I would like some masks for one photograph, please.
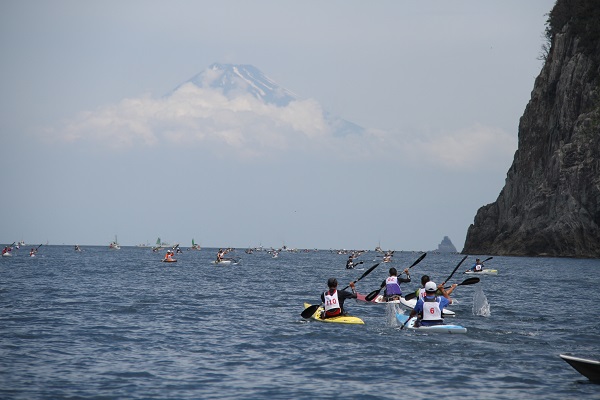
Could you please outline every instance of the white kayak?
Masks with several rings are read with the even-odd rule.
[[[484,269],[480,271],[475,271],[469,270],[465,271],[465,274],[482,275],[494,275],[498,274],[498,271],[495,269]]]
[[[212,264],[225,266],[228,265],[236,265],[238,264],[240,260],[228,259],[222,259],[224,260],[216,261],[212,261]]]
[[[9,257],[13,255],[9,252],[5,252],[7,253],[3,253],[2,256],[5,257]]]
[[[416,317],[414,317],[409,320],[409,316],[402,313],[397,312],[396,317],[399,323],[409,329],[422,332],[440,333],[455,334],[463,334],[467,332],[467,328],[459,325],[447,324],[428,326],[421,326],[415,327]]]
[[[401,298],[400,303],[407,308],[413,310],[416,305],[417,301],[416,297],[409,300],[404,299],[406,298]],[[452,311],[444,307],[443,311],[443,315],[446,316],[455,316],[455,312]]]
[[[399,300],[386,301],[383,295],[379,295],[372,300],[370,302],[366,300],[365,295],[357,294],[357,301],[363,301],[368,303],[383,304],[401,304],[407,308],[413,310],[418,300],[415,298],[408,300],[401,296]],[[443,313],[444,316],[455,316],[455,312],[444,308]]]

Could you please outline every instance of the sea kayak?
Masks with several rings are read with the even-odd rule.
[[[480,271],[475,271],[469,270],[465,271],[465,274],[472,274],[477,275],[481,274],[486,275],[494,275],[498,274],[498,271],[495,269],[484,269]]]
[[[370,302],[366,300],[365,295],[361,294],[357,294],[357,300],[369,303],[380,304],[401,304],[407,308],[413,310],[416,304],[417,299],[415,298],[408,300],[401,296],[399,300],[385,301],[384,296],[380,295],[376,297],[372,300]],[[455,316],[455,312],[444,308],[443,312],[444,316]]]
[[[358,317],[345,315],[336,317],[322,319],[320,316],[323,311],[324,311],[323,307],[319,307],[317,310],[310,318],[320,322],[330,323],[353,324],[364,324],[364,321]],[[304,304],[305,309],[311,306],[311,304],[305,303]]]
[[[416,319],[416,317],[411,318],[406,324],[409,316],[402,313],[397,312],[396,317],[399,323],[403,325],[407,328],[413,330],[423,332],[439,333],[458,334],[463,334],[467,332],[467,328],[459,325],[448,324],[429,326],[422,326],[416,327],[414,326]]]
[[[225,259],[224,260],[216,261],[212,261],[212,264],[225,266],[228,265],[237,265],[239,262],[239,260]]]
[[[600,381],[600,361],[576,357],[563,354],[558,355],[582,375],[586,377],[592,381]]]
[[[173,262],[177,262],[177,259],[163,259],[162,262],[169,262],[169,263]]]

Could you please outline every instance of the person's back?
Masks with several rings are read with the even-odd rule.
[[[410,276],[408,273],[408,269],[403,270],[407,274],[407,278],[401,278],[397,276],[397,272],[396,268],[392,267],[389,270],[389,276],[384,281],[381,286],[385,286],[384,297],[388,300],[395,300],[402,296],[402,291],[399,283],[404,283],[411,282]]]
[[[350,298],[355,298],[357,297],[356,293],[350,293],[344,290],[340,291],[337,290],[337,279],[333,278],[329,278],[328,283],[328,290],[321,294],[321,300],[324,305],[324,311],[321,316],[323,318],[329,318],[345,314],[344,303],[345,299]],[[354,292],[354,283],[350,283],[350,286]]]
[[[452,303],[452,300],[448,296],[442,286],[439,288],[442,292],[443,296],[437,296],[436,292],[438,288],[434,282],[430,281],[425,284],[425,297],[417,299],[417,303],[410,315],[412,318],[415,314],[419,316],[417,325],[428,326],[439,325],[444,323],[443,317],[443,309],[448,305]]]

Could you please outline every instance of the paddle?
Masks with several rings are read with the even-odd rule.
[[[368,294],[365,298],[366,301],[371,301],[376,297],[378,296],[380,292],[385,286],[386,285],[382,286],[378,289]],[[428,253],[424,253],[408,268],[410,269],[419,263],[423,259],[424,259],[427,254]]]
[[[365,277],[373,271],[380,263],[377,263],[371,267],[366,271],[358,278],[351,283],[355,284],[356,283]],[[349,285],[345,287],[341,290],[345,290],[349,288],[350,287]]]
[[[322,304],[316,304],[310,306],[306,308],[301,312],[301,316],[306,319],[311,317],[317,310],[321,305]],[[351,283],[355,284],[362,279],[375,269],[380,263],[377,263],[371,267],[366,271],[358,278]],[[342,289],[342,291],[345,290],[349,287],[349,285]]]
[[[460,266],[466,259],[468,256],[469,255],[465,255],[463,259],[458,263],[448,278],[442,282],[448,282]]]
[[[402,326],[401,327],[400,329],[403,330],[410,320],[411,319],[410,316],[409,314],[409,316]]]
[[[457,286],[470,285],[478,283],[480,279],[476,277],[472,278],[469,278],[458,284],[457,285]],[[417,296],[415,292],[411,292],[413,293],[410,293],[405,296],[405,300],[410,300],[416,297]],[[446,287],[444,288],[448,289],[452,287],[450,286]]]

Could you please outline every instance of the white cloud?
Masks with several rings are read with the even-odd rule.
[[[228,100],[219,89],[204,89],[191,84],[185,84],[168,97],[156,99],[149,96],[123,100],[119,104],[103,107],[95,111],[82,113],[61,130],[64,139],[71,141],[88,140],[121,149],[136,146],[154,146],[164,144],[210,145],[225,146],[248,156],[257,156],[275,149],[282,150],[306,146],[312,140],[331,136],[332,132],[323,117],[323,112],[319,104],[313,100],[294,101],[284,108],[266,104],[250,95],[240,95]]]
[[[499,170],[506,170],[512,160],[517,147],[517,138],[499,128],[485,126],[475,122],[471,127],[451,132],[442,132],[434,135],[425,134],[407,142],[403,150],[404,156],[416,162],[460,170],[474,169]]]
[[[418,133],[405,133],[393,134],[385,131],[367,130],[361,135],[336,136],[324,117],[322,107],[312,99],[294,101],[284,107],[267,104],[247,93],[227,98],[220,89],[205,89],[189,83],[180,87],[169,96],[157,99],[147,95],[138,98],[126,99],[117,104],[103,107],[95,111],[83,113],[65,125],[63,138],[70,141],[84,140],[121,150],[142,146],[179,145],[225,149],[228,155],[247,158],[263,157],[275,152],[293,151],[344,159],[369,159],[387,157],[399,163],[425,165],[461,170],[471,168],[506,169],[516,148],[516,138],[499,129],[478,124],[456,132]]]

